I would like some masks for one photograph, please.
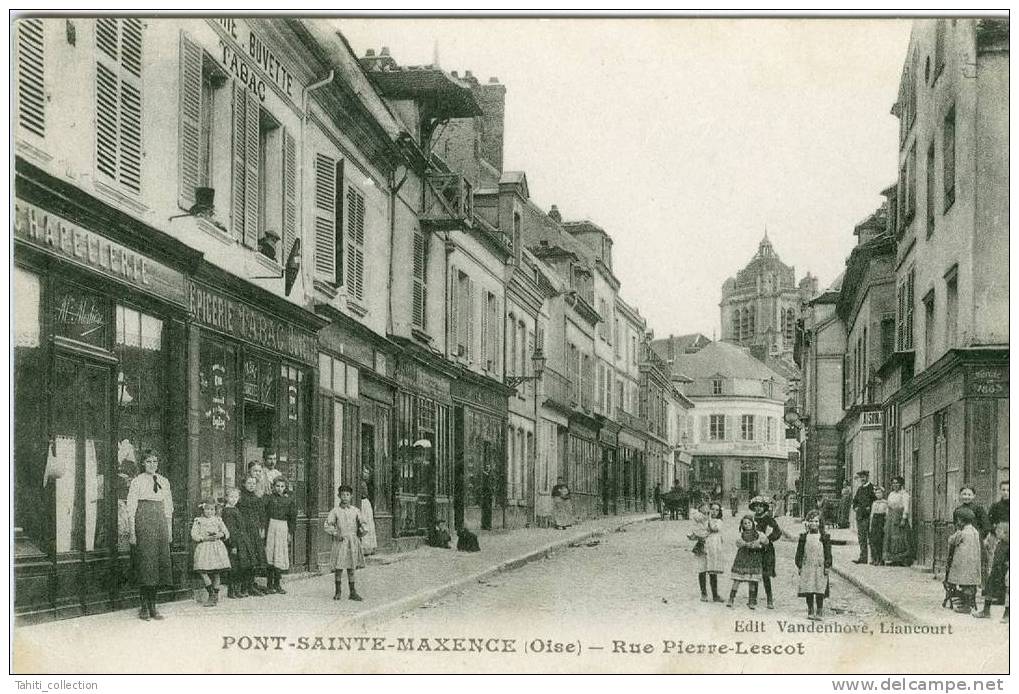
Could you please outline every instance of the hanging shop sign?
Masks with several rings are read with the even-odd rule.
[[[315,364],[317,357],[317,339],[315,333],[273,316],[259,309],[191,280],[188,284],[188,305],[191,318],[199,324],[245,341],[265,349],[292,357],[307,364]]]
[[[186,305],[185,279],[184,274],[149,258],[101,235],[30,203],[15,199],[14,232],[15,238],[48,254],[177,304]]]
[[[463,380],[456,380],[451,383],[451,394],[454,399],[502,414],[506,413],[508,409],[508,401],[506,395],[480,385]]]
[[[435,374],[420,366],[411,359],[403,359],[398,362],[396,372],[396,380],[402,387],[441,401],[448,401],[450,397],[450,384],[448,379]]]

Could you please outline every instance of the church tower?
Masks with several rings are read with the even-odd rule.
[[[746,266],[723,283],[720,306],[722,339],[748,348],[760,358],[766,355],[781,358],[791,364],[796,325],[802,301],[809,300],[816,291],[816,280],[809,274],[797,285],[794,268],[783,263],[775,251],[765,230],[757,251]]]

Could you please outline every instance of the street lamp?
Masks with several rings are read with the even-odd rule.
[[[531,357],[533,375],[529,376],[505,376],[504,381],[505,385],[514,389],[521,384],[530,381],[536,381],[541,379],[546,365],[546,359],[540,347],[535,349]]]

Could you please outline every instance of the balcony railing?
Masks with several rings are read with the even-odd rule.
[[[573,381],[567,377],[546,366],[541,379],[542,396],[545,401],[550,401],[566,408],[571,408],[579,404],[579,399]]]
[[[464,176],[454,173],[430,173],[427,177],[428,185],[425,210],[421,216],[422,221],[437,229],[454,229],[464,225],[472,226],[474,222],[474,197],[472,185]]]

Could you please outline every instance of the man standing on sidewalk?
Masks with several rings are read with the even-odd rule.
[[[868,564],[869,527],[871,510],[875,497],[873,485],[869,482],[869,471],[861,470],[857,474],[860,484],[853,499],[852,505],[855,510],[858,538],[860,550],[859,557],[852,563],[863,564]]]

